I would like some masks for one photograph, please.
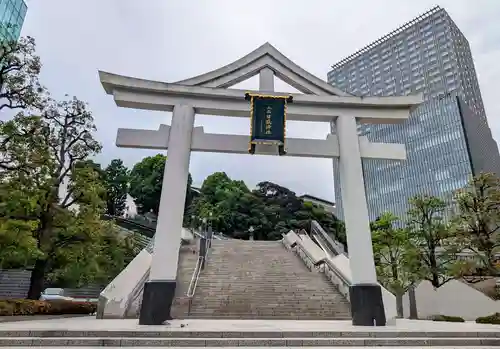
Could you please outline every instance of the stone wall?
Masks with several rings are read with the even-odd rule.
[[[0,269],[0,299],[15,299],[26,298],[28,293],[31,274],[31,271],[27,270],[19,269],[6,270]],[[82,298],[98,298],[100,291],[105,287],[100,285],[90,285],[90,286],[79,288],[65,288],[65,295],[69,297]]]

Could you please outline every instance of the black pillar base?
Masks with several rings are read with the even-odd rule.
[[[350,297],[352,320],[352,324],[356,326],[386,326],[386,319],[382,295],[381,286],[374,284],[358,284],[350,286]]]
[[[161,325],[167,320],[171,320],[171,307],[174,299],[176,286],[176,280],[153,280],[145,283],[143,294],[142,303],[140,311],[139,322],[140,325]]]

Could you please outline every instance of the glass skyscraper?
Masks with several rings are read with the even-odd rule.
[[[27,4],[22,0],[0,0],[0,40],[8,40],[17,41],[19,38],[26,14],[27,10]]]
[[[363,160],[368,206],[371,220],[375,219],[384,211],[390,211],[403,218],[408,208],[408,199],[417,194],[425,193],[438,196],[450,202],[454,191],[466,184],[470,176],[482,171],[500,173],[500,158],[497,145],[493,139],[487,121],[468,41],[444,9],[436,7],[336,64],[328,74],[328,82],[354,95],[388,96],[420,93],[424,94],[424,103],[412,111],[408,122],[395,125],[376,125],[362,124],[358,126],[359,134],[374,142],[401,143],[406,145],[407,161],[399,161],[368,159]],[[336,206],[339,217],[343,217],[338,170],[338,160],[334,160]],[[336,131],[332,123],[332,132]]]

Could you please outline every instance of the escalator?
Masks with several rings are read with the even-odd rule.
[[[114,220],[115,224],[124,229],[130,232],[134,232],[142,235],[145,245],[148,244],[153,237],[155,233],[156,229],[153,225],[147,225],[139,223],[134,220],[108,215],[103,215],[101,218],[104,220]],[[226,240],[231,238],[221,233],[213,232],[213,240]],[[184,232],[188,231],[193,234],[195,238],[201,238],[203,237],[202,233],[189,229],[184,228]],[[183,238],[183,243],[185,240],[189,240],[189,238]]]
[[[148,238],[152,238],[155,232],[155,228],[139,223],[133,220],[128,219],[109,215],[103,215],[100,217],[104,220],[114,220],[116,224],[120,227],[125,229],[131,231],[138,233]]]
[[[346,254],[345,249],[343,244],[336,240],[332,239],[321,226],[318,222],[313,220],[311,223],[311,228],[309,234],[314,242],[324,250],[327,254],[331,256],[335,256],[343,254]]]

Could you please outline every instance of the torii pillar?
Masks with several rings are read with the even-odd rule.
[[[367,158],[402,160],[406,158],[405,145],[397,144],[370,143],[366,137],[358,137],[357,122],[393,123],[402,122],[409,117],[409,109],[422,101],[421,96],[390,97],[355,97],[337,89],[299,67],[270,45],[266,43],[240,60],[211,72],[172,84],[163,83],[100,72],[100,79],[107,93],[112,94],[118,106],[154,110],[173,111],[172,126],[161,125],[159,130],[118,129],[117,146],[122,147],[156,149],[168,149],[168,163],[165,170],[150,278],[145,285],[139,323],[146,325],[158,325],[171,318],[170,311],[175,292],[178,258],[190,155],[190,151],[248,154],[249,136],[216,134],[206,134],[202,127],[194,127],[195,113],[227,116],[248,117],[250,106],[244,99],[245,91],[226,88],[245,80],[259,72],[260,76],[259,89],[267,94],[286,95],[274,92],[274,74],[307,95],[293,95],[294,101],[288,108],[287,118],[291,120],[336,122],[337,135],[329,134],[325,140],[286,138],[287,156],[322,158],[339,157],[341,186],[352,280],[350,295],[353,324],[366,326],[385,325],[385,317],[381,291],[376,276],[361,160]],[[264,151],[265,155],[277,155],[277,151]]]

